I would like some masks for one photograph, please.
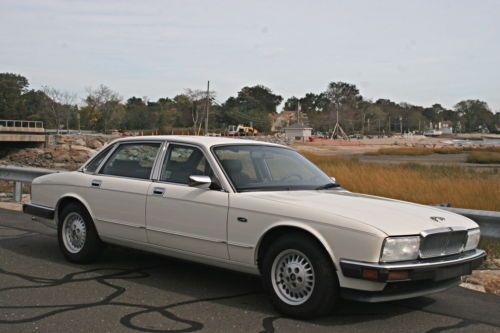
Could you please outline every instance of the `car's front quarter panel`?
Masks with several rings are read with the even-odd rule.
[[[230,194],[230,208],[228,218],[228,247],[231,260],[249,264],[255,264],[258,257],[259,247],[265,234],[275,228],[287,226],[300,229],[314,236],[322,245],[331,257],[339,275],[339,282],[342,287],[366,290],[382,290],[386,283],[381,283],[343,277],[339,264],[340,259],[349,258],[356,260],[370,262],[378,262],[381,247],[386,235],[374,228],[357,226],[357,222],[336,216],[330,216],[330,223],[312,220],[312,216],[318,218],[317,213],[294,211],[294,208],[281,205],[258,198],[258,195],[248,195],[244,193]],[[241,218],[245,218],[247,222],[240,222]]]

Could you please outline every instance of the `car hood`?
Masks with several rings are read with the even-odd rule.
[[[374,196],[360,194],[342,190],[327,190],[323,191],[290,191],[268,192],[252,192],[243,194],[282,206],[280,210],[287,211],[287,216],[336,225],[336,221],[342,218],[359,222],[373,227],[388,235],[413,235],[425,230],[447,227],[457,227],[476,228],[477,224],[468,218],[434,207]]]

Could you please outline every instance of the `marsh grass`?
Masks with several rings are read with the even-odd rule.
[[[494,239],[486,238],[482,237],[480,241],[479,248],[483,249],[488,253],[488,257],[491,258],[500,258],[500,241]]]
[[[417,156],[421,155],[442,154],[457,154],[469,152],[470,153],[500,153],[500,147],[494,146],[490,146],[486,147],[482,147],[478,148],[472,147],[433,147],[435,148],[427,147],[397,147],[381,148],[374,152],[367,152],[366,155],[410,155]],[[492,163],[498,163],[497,161]]]
[[[479,170],[457,166],[441,165],[430,166],[410,163],[406,164],[384,164],[363,162],[353,159],[321,156],[306,152],[304,155],[326,172],[329,176],[334,176],[341,185],[351,191],[398,199],[425,204],[449,203],[454,207],[500,211],[500,176],[498,169],[484,170]]]
[[[500,152],[480,151],[473,151],[468,154],[466,162],[470,163],[489,164],[499,164],[500,162]]]

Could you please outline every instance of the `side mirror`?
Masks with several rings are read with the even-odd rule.
[[[212,183],[212,179],[208,176],[202,175],[190,175],[189,178],[188,185],[191,187],[209,188]]]
[[[336,178],[335,177],[331,177],[329,178],[333,181],[332,182],[336,184],[337,182],[336,183]]]

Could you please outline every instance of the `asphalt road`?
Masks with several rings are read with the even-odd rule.
[[[0,332],[192,332],[196,331],[219,332],[436,332],[452,331],[473,332],[500,332],[500,297],[459,288],[455,288],[443,293],[404,301],[376,304],[341,302],[330,316],[317,320],[305,322],[284,318],[275,312],[263,293],[259,279],[251,276],[122,248],[109,247],[97,263],[83,266],[66,262],[59,251],[54,231],[18,212],[0,210]]]

